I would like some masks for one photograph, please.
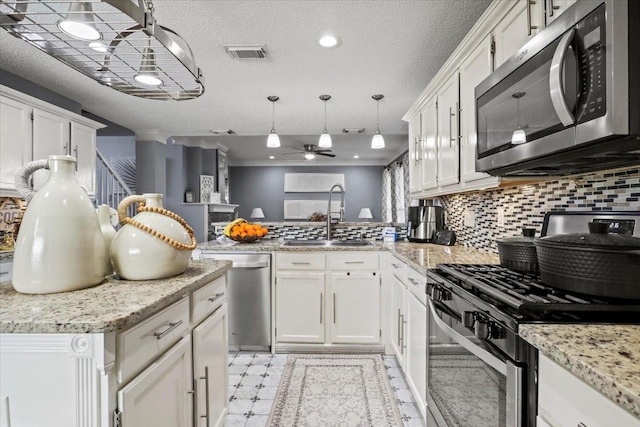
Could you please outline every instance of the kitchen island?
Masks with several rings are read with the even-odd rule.
[[[43,295],[18,294],[9,283],[0,285],[0,393],[2,397],[0,423],[8,423],[8,413],[12,425],[46,425],[52,427],[95,427],[156,425],[160,426],[193,425],[194,412],[210,419],[212,425],[223,423],[228,403],[228,363],[226,285],[226,274],[232,263],[224,261],[191,261],[183,274],[170,278],[146,281],[128,281],[111,278],[97,286],[77,291]]]

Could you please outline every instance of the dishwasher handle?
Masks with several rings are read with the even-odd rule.
[[[269,267],[269,263],[267,262],[239,262],[233,261],[233,265],[232,268],[242,268],[246,269],[259,268],[265,268]]]

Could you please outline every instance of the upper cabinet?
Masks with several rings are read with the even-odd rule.
[[[0,87],[0,194],[4,196],[17,196],[14,177],[18,169],[28,161],[46,159],[51,155],[71,155],[77,158],[76,171],[76,178],[92,197],[95,193],[96,143],[96,130],[105,126],[82,116],[5,87]],[[36,191],[42,187],[47,180],[48,174],[44,169],[33,174],[33,187]]]
[[[578,0],[545,0],[546,20],[547,26],[553,21],[561,14],[570,6]]]
[[[508,2],[516,5],[503,17],[492,32],[495,40],[495,68],[497,68],[515,53],[521,47],[544,27],[544,0],[520,0],[513,2]]]
[[[488,76],[545,26],[545,0],[494,0],[487,10],[425,89],[403,119],[409,122],[410,190],[413,198],[425,198],[466,191],[491,188],[501,185],[505,179],[478,172],[475,167],[477,139],[475,103],[475,87]],[[553,0],[554,4],[558,5],[559,0]]]

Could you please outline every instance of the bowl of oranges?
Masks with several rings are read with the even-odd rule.
[[[230,223],[225,227],[224,234],[232,240],[242,243],[252,243],[267,235],[268,229],[257,223],[250,223],[240,217]]]

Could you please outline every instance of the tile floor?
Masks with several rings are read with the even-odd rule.
[[[267,421],[286,362],[287,354],[279,354],[244,352],[229,354],[229,397],[229,413],[226,423],[226,427],[242,427],[265,426]],[[383,356],[384,362],[403,422],[403,427],[424,427],[425,423],[413,398],[402,372],[393,356]],[[394,426],[372,426],[376,427],[396,427]]]

